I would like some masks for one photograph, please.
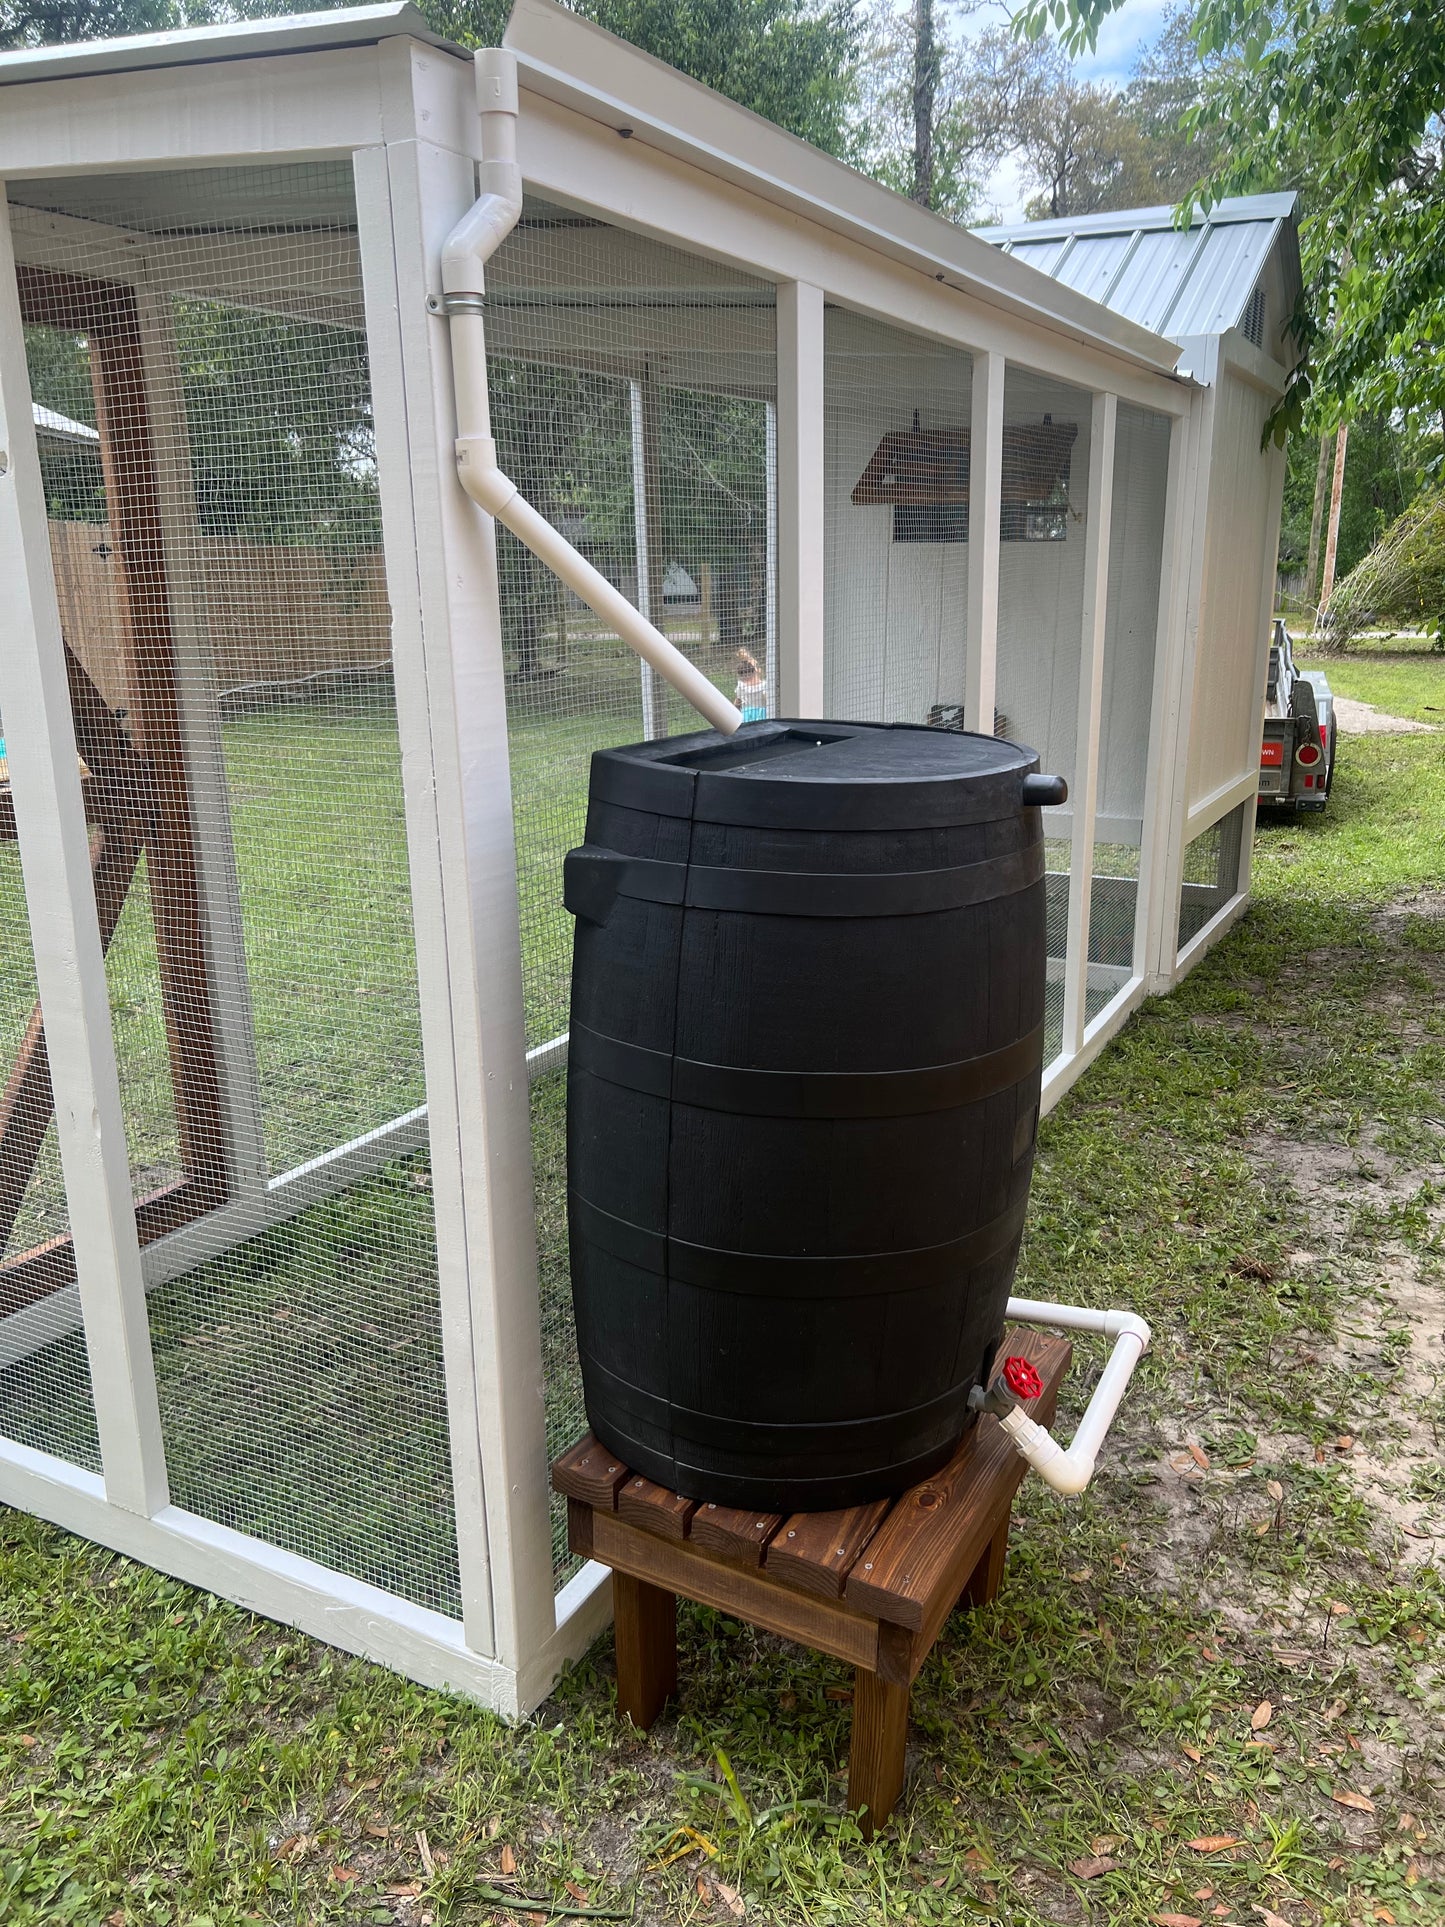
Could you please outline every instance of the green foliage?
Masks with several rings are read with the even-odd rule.
[[[1340,640],[1368,625],[1382,624],[1434,630],[1439,648],[1445,648],[1445,496],[1422,497],[1392,524],[1377,544],[1335,589],[1329,608],[1330,628]]]
[[[1378,414],[1366,414],[1351,422],[1342,497],[1337,560],[1337,579],[1343,578],[1361,560],[1417,492],[1420,479],[1413,448],[1397,420]],[[1319,448],[1316,437],[1301,433],[1290,436],[1279,555],[1281,569],[1302,571],[1307,561]]]
[[[1200,0],[1192,18],[1191,37],[1210,68],[1190,125],[1220,141],[1199,199],[1293,183],[1305,191],[1307,217],[1301,235],[1307,293],[1295,321],[1304,355],[1275,421],[1278,432],[1305,419],[1318,426],[1354,412],[1422,409],[1438,414],[1445,399],[1445,169],[1442,165],[1440,114],[1445,105],[1445,42],[1437,9],[1411,0],[1351,0],[1328,6],[1316,0]],[[1034,38],[1054,24],[1072,47],[1093,43],[1100,23],[1123,0],[1026,0],[1019,23]]]

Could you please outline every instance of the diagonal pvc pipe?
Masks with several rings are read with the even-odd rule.
[[[443,309],[449,320],[458,432],[455,446],[458,478],[471,499],[507,527],[721,733],[731,736],[743,722],[738,708],[524,498],[500,468],[491,429],[484,328],[484,265],[517,223],[522,207],[522,178],[515,151],[518,102],[515,56],[503,49],[478,49],[474,60],[483,154],[480,197],[448,236],[442,252]]]
[[[1024,1414],[1001,1376],[987,1391],[977,1386],[970,1398],[972,1408],[992,1411],[1016,1450],[1053,1490],[1070,1497],[1082,1492],[1091,1480],[1099,1453],[1138,1362],[1150,1341],[1150,1327],[1141,1317],[1122,1310],[1102,1310],[1011,1298],[1006,1307],[1006,1318],[1019,1323],[1097,1332],[1116,1341],[1112,1352],[1070,1446],[1065,1450],[1046,1428]]]

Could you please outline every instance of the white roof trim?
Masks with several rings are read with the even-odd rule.
[[[98,446],[100,439],[99,431],[91,426],[68,417],[39,403],[32,403],[32,414],[34,426],[38,434],[57,440],[88,446]]]
[[[977,227],[970,231],[994,245],[1023,240],[1034,241],[1088,235],[1117,235],[1173,229],[1177,227],[1175,206],[1163,205],[1026,222]],[[1298,195],[1292,191],[1227,198],[1216,203],[1207,211],[1197,206],[1191,214],[1190,228],[1258,222],[1277,222],[1297,213]]]
[[[54,46],[22,49],[0,53],[0,86],[44,79],[148,69],[185,64],[369,44],[401,34],[462,53],[454,44],[433,33],[412,0],[386,0],[380,4]]]
[[[861,242],[1011,314],[1157,373],[1173,375],[1179,347],[975,238],[967,231],[890,191],[767,121],[584,20],[552,0],[516,0],[503,43],[516,54],[524,88],[676,156],[780,206]]]

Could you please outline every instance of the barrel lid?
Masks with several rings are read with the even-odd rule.
[[[1036,751],[1008,740],[921,725],[779,720],[744,725],[732,738],[711,730],[595,752],[590,789],[595,799],[625,807],[731,825],[778,829],[871,830],[949,827],[1016,817],[1020,809],[1023,778],[1039,766]]]

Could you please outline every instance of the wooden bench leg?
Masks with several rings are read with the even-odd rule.
[[[910,1688],[885,1681],[878,1674],[861,1668],[856,1668],[848,1793],[849,1810],[866,1809],[859,1820],[865,1838],[872,1839],[875,1830],[886,1823],[903,1788]]]
[[[960,1597],[959,1606],[965,1608],[977,1608],[991,1603],[999,1592],[1005,1567],[1011,1518],[1011,1514],[1005,1516],[966,1584]]]
[[[648,1730],[677,1686],[676,1595],[616,1570],[613,1574],[614,1622],[619,1713],[628,1716],[639,1730]]]

